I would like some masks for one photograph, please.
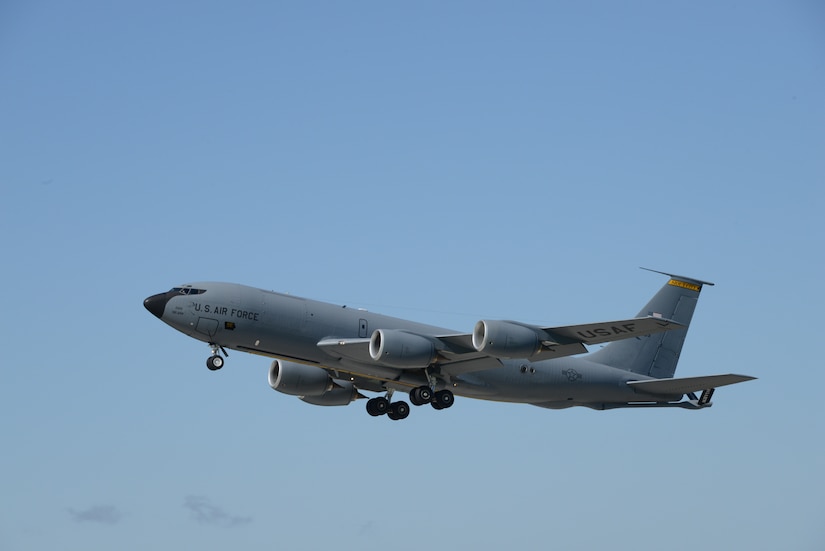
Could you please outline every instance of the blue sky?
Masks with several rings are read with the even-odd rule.
[[[662,549],[822,549],[825,450],[821,409],[825,202],[825,9],[820,2],[296,2],[198,3],[11,2],[0,5],[0,241],[3,250],[2,381],[0,388],[0,549],[224,549],[419,548],[423,539],[459,548]],[[361,401],[343,409],[314,407],[272,391],[266,384],[267,359],[233,352],[222,372],[206,371],[207,347],[173,331],[143,310],[142,298],[188,280],[227,280],[337,302],[465,331],[481,316],[559,325],[633,316],[665,280],[636,268],[645,266],[717,282],[704,290],[677,374],[746,373],[760,380],[718,390],[712,410],[556,411],[459,399],[448,412],[415,409],[404,423],[368,417]]]

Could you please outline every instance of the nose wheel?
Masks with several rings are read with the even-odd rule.
[[[221,369],[225,364],[224,358],[229,356],[228,355],[225,349],[219,345],[212,343],[208,343],[212,351],[212,354],[206,361],[207,368],[211,371],[215,371]],[[218,352],[221,351],[224,356],[223,358]]]
[[[224,360],[221,356],[217,355],[213,355],[206,360],[206,364],[209,370],[214,371],[218,370],[222,368],[224,364]]]

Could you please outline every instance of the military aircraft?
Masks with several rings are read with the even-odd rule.
[[[222,368],[227,348],[274,358],[267,377],[271,388],[315,405],[341,406],[366,397],[363,392],[381,393],[366,402],[366,411],[373,416],[387,415],[392,421],[407,418],[411,408],[404,400],[392,401],[395,392],[405,392],[414,406],[429,404],[438,411],[453,406],[455,396],[502,402],[524,403],[551,409],[583,406],[599,410],[636,407],[678,407],[695,410],[710,407],[715,388],[754,379],[749,376],[733,374],[672,378],[702,287],[713,283],[657,271],[670,278],[633,319],[548,328],[514,321],[480,320],[468,334],[355,309],[231,283],[202,282],[182,285],[144,299],[144,308],[170,326],[191,337],[207,343],[212,352],[206,363],[210,371]],[[610,343],[589,354],[586,346]]]

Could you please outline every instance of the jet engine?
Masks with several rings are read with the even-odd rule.
[[[472,343],[476,350],[497,358],[530,358],[539,352],[541,348],[541,341],[545,336],[540,328],[522,325],[513,322],[503,321],[493,321],[481,320],[475,324],[472,336]]]
[[[416,334],[400,330],[393,330],[377,329],[371,336],[369,346],[369,353],[373,360],[392,367],[403,368],[425,368],[432,364],[436,357],[435,344],[429,338]]]
[[[333,380],[326,371],[317,367],[278,360],[274,360],[271,365],[268,377],[269,385],[275,390],[290,395],[304,397],[308,396],[319,397],[334,389]]]
[[[300,398],[303,401],[314,405],[327,406],[344,406],[349,404],[360,396],[355,386],[350,381],[334,380],[334,388],[318,396],[304,396]]]
[[[286,394],[297,396],[303,401],[314,405],[329,406],[340,406],[347,405],[361,396],[352,382],[340,380],[333,380],[326,371],[317,367],[278,360],[274,360],[271,365],[268,376],[269,384],[273,389]]]

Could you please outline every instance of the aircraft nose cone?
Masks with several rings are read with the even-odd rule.
[[[169,297],[167,293],[161,293],[149,297],[144,300],[144,307],[151,313],[158,318],[162,318],[167,301],[168,303]]]

